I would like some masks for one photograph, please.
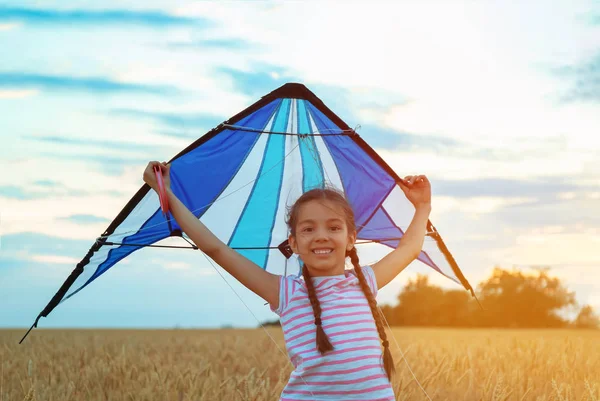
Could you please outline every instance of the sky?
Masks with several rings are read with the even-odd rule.
[[[400,176],[424,174],[431,180],[433,194],[431,220],[472,285],[488,278],[495,266],[527,270],[545,265],[576,294],[579,305],[590,304],[600,311],[600,16],[600,6],[592,1],[548,2],[458,1],[338,2],[275,2],[109,1],[34,1],[0,2],[0,156],[4,166],[0,175],[0,327],[29,327],[87,251],[143,183],[141,174],[149,160],[168,160],[200,136],[286,82],[302,82],[373,147]],[[194,251],[145,249],[130,256],[40,321],[39,327],[254,327],[261,321],[277,318],[263,301]],[[419,273],[428,273],[431,282],[449,289],[460,289],[458,285],[416,262],[380,291],[377,302],[394,304],[402,285]],[[374,257],[364,250],[362,261]]]

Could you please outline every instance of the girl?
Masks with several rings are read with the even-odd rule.
[[[360,266],[355,246],[357,232],[352,208],[342,193],[332,189],[314,189],[303,194],[288,211],[289,245],[302,261],[302,277],[284,276],[269,273],[222,242],[187,209],[170,189],[169,165],[162,163],[165,185],[171,212],[182,229],[199,248],[248,288],[268,302],[272,311],[279,315],[289,356],[295,368],[281,396],[281,401],[312,400],[396,400],[390,383],[394,367],[387,338],[375,298],[377,291],[397,276],[421,252],[431,207],[431,191],[429,182],[425,176],[407,176],[401,187],[407,197],[415,207],[415,213],[397,248],[372,266]],[[152,189],[158,190],[153,168],[158,162],[150,162],[144,172],[144,180]],[[349,257],[354,269],[345,270],[345,260]]]

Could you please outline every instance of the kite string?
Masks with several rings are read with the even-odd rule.
[[[275,340],[264,326],[248,306],[235,290],[225,278],[218,269],[210,258],[203,252],[202,253],[212,266],[238,298],[259,324],[264,331],[271,340],[276,346],[280,352],[288,361],[291,366],[295,369],[295,368],[288,356],[281,348]],[[304,383],[308,386],[301,374],[300,377]],[[314,394],[309,390],[309,391],[314,398]]]
[[[399,345],[395,336],[382,310],[378,305],[377,307],[380,315],[385,322],[390,332],[398,350],[408,369],[414,379],[429,401],[432,401],[432,399],[423,387],[417,378],[415,374],[409,364],[402,350]]]

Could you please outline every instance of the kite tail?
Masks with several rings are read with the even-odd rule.
[[[104,243],[107,239],[103,238],[96,241],[82,260],[77,264],[75,268],[46,306],[37,317],[32,325],[20,341],[19,344],[23,342],[33,328],[37,328],[37,325],[41,317],[47,317],[60,302],[71,286],[84,270],[84,266],[88,264],[92,256]]]

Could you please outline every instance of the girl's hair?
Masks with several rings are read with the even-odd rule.
[[[287,224],[293,237],[296,233],[296,227],[299,211],[301,206],[311,201],[322,201],[327,200],[341,207],[344,216],[347,228],[350,233],[356,231],[353,209],[344,195],[344,194],[333,188],[317,188],[306,192],[301,196],[288,211]],[[346,256],[349,257],[353,265],[362,290],[368,301],[380,337],[384,348],[383,355],[384,368],[390,381],[395,370],[393,361],[382,320],[377,309],[377,302],[370,289],[361,268],[355,245],[351,250],[346,252]],[[322,327],[320,303],[316,295],[314,287],[309,273],[308,268],[302,268],[302,273],[307,287],[309,299],[313,309],[315,319],[316,331],[316,342],[317,348],[321,354],[331,351],[333,347]]]

